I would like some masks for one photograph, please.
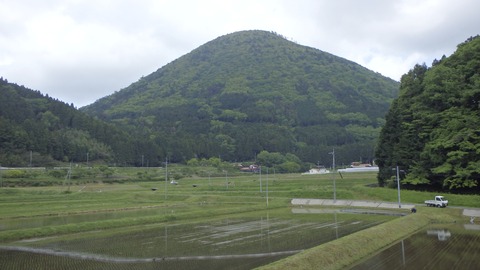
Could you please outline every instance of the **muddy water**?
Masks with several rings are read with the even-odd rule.
[[[267,213],[263,217],[218,220],[205,223],[179,224],[172,223],[165,225],[134,227],[128,232],[106,234],[106,232],[92,232],[62,237],[55,237],[10,243],[0,246],[0,269],[167,269],[251,269],[274,261],[306,249],[381,223],[394,218],[383,215],[356,215],[348,213],[304,214],[292,214],[291,218],[277,217],[273,214]]]
[[[368,270],[383,269],[393,270],[398,269],[428,269],[443,270],[460,269],[464,270],[475,269],[480,269],[480,225],[476,224],[458,224],[445,226],[445,225],[432,227],[421,231],[395,244],[350,269],[355,270],[370,269]]]

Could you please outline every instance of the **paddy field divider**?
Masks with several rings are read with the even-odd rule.
[[[274,270],[287,269],[291,270],[310,269],[322,269],[326,270],[339,269],[347,269],[364,259],[385,248],[411,235],[430,224],[439,223],[452,223],[461,218],[461,210],[457,209],[432,209],[422,206],[417,213],[413,213],[373,227],[342,237],[336,240],[306,250],[299,253],[264,266],[257,268],[263,270]]]

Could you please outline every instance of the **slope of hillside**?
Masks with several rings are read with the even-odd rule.
[[[124,161],[131,158],[135,153],[132,140],[129,135],[112,125],[86,115],[69,105],[44,95],[39,92],[11,83],[1,77],[0,82],[0,165],[5,166],[54,166],[63,162],[113,162]]]
[[[296,44],[274,33],[262,31],[242,31],[220,37],[205,44],[125,88],[81,109],[91,115],[130,127],[155,140],[161,151],[148,155],[168,156],[175,161],[184,161],[194,157],[221,157],[228,160],[250,160],[262,150],[294,154],[305,161],[329,163],[328,152],[334,147],[344,163],[363,158],[372,158],[374,145],[385,114],[397,93],[398,83],[369,70],[355,63],[316,49]]]
[[[421,189],[429,188],[461,191],[462,190],[480,190],[480,184],[480,37],[476,36],[459,45],[455,53],[448,57],[444,57],[440,60],[435,60],[431,68],[421,65],[417,65],[402,77],[399,97],[393,103],[386,117],[386,124],[381,133],[377,153],[378,162],[380,167],[379,184],[385,184],[391,176],[391,168],[397,165],[406,173],[406,177],[402,182]]]

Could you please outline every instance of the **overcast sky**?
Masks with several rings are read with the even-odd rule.
[[[264,30],[276,32],[299,44],[316,48],[350,60],[397,81],[417,63],[426,63],[429,67],[433,60],[444,55],[448,56],[455,51],[456,45],[480,33],[480,1],[476,0],[293,0],[119,0],[0,0],[0,76],[11,82],[36,90],[70,104],[81,107],[92,103],[96,100],[128,86],[139,79],[198,47],[220,36],[242,30]]]

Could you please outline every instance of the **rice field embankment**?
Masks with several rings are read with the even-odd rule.
[[[426,207],[421,207],[417,213],[408,215],[379,225],[368,229],[351,234],[341,238],[313,248],[265,266],[258,268],[262,270],[283,269],[297,270],[304,269],[344,269],[353,265],[357,262],[373,254],[414,233],[428,225],[434,223],[453,223],[460,219],[460,209],[430,209]]]

